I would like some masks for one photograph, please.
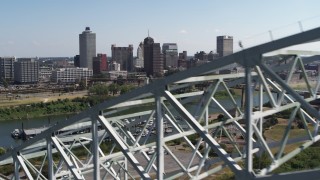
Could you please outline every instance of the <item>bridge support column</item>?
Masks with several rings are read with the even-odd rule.
[[[128,169],[128,161],[126,157],[124,157],[124,167],[127,171]],[[124,170],[123,169],[124,180],[128,180],[128,175],[126,171]],[[127,143],[127,136],[125,136],[123,137],[125,142]]]
[[[246,135],[246,143],[247,141],[246,148],[245,167],[248,177],[252,172],[252,160],[253,162],[252,153],[252,149],[253,145],[252,136],[253,131],[252,122],[252,109],[253,105],[252,96],[252,81],[251,70],[251,66],[247,65],[245,68],[245,80],[246,84],[245,95],[245,105],[246,103],[245,109]]]
[[[55,180],[54,172],[53,168],[53,164],[52,149],[51,139],[49,138],[46,139],[47,143],[47,149],[48,165],[48,178],[51,180]]]
[[[163,139],[164,135],[163,128],[163,120],[161,102],[161,96],[158,94],[157,93],[155,98],[156,104],[156,114],[157,118],[156,122],[157,136],[157,144],[156,142],[157,148],[157,179],[163,179],[164,167],[164,150],[163,146],[164,144]]]
[[[19,180],[20,178],[19,172],[20,166],[20,164],[19,163],[16,155],[13,156],[14,164],[14,170],[15,168],[14,172],[14,176],[15,180]]]
[[[98,131],[98,127],[96,118],[92,117],[91,119],[92,125],[92,143],[93,162],[94,169],[93,173],[93,179],[96,180],[100,180],[100,173],[99,156],[99,142]]]

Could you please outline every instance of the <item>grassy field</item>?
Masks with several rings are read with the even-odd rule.
[[[284,134],[285,130],[287,126],[288,125],[278,124],[267,130],[266,130],[264,134],[267,138],[268,139],[270,139],[274,141],[281,141],[282,138]],[[289,138],[293,138],[305,136],[307,135],[307,133],[305,129],[298,129],[296,126],[293,130],[292,128],[289,134]]]
[[[271,129],[266,130],[264,134],[268,141],[269,140],[280,142],[282,139],[284,135],[285,130],[287,126],[287,120],[285,119],[278,118],[279,122],[279,123],[270,128]],[[291,129],[289,133],[289,139],[294,138],[302,137],[306,137],[307,135],[307,131],[304,129],[299,129],[293,122],[294,129]],[[285,148],[285,153],[286,153],[290,152],[303,144],[303,142],[296,142],[298,143],[287,144]],[[278,149],[278,147],[276,148],[271,148],[272,152],[276,153]],[[310,124],[308,129],[313,130],[313,128]]]
[[[26,104],[37,103],[42,102],[47,103],[45,102],[55,101],[59,99],[66,99],[66,98],[70,99],[74,99],[74,98],[87,96],[87,91],[76,91],[78,92],[62,93],[41,93],[27,94],[23,94],[15,95],[12,97],[7,97],[6,95],[2,94],[0,95],[0,99],[1,103],[0,104],[0,109],[1,107],[16,106]]]

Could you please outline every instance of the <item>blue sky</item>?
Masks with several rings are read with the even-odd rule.
[[[31,1],[2,1],[0,15],[1,32],[0,37],[0,56],[15,56],[19,57],[44,56],[73,56],[79,53],[79,42],[78,35],[84,30],[86,26],[90,26],[92,31],[96,33],[97,39],[97,53],[106,53],[111,56],[110,48],[112,43],[118,46],[127,46],[132,43],[135,50],[140,42],[146,37],[149,29],[150,35],[156,42],[163,43],[173,42],[178,43],[178,51],[188,50],[188,56],[202,50],[208,52],[216,49],[216,36],[223,35],[229,35],[234,36],[235,42],[234,48],[238,50],[237,43],[240,39],[246,48],[251,44],[270,39],[268,31],[272,30],[274,38],[300,31],[297,22],[302,20],[303,29],[320,26],[320,0],[270,0],[266,1],[252,0],[234,1],[228,0],[157,0],[119,0],[115,1],[99,0],[94,1],[82,0],[33,0]],[[311,49],[317,46],[312,44]]]

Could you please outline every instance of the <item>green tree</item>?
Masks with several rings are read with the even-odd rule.
[[[8,83],[6,79],[4,78],[2,78],[2,83],[5,88],[8,88]]]
[[[109,87],[109,91],[113,94],[113,96],[118,93],[119,89],[120,89],[118,84],[113,83],[113,85],[112,83]]]
[[[108,95],[109,90],[108,86],[99,84],[95,85],[89,88],[89,92],[90,94],[101,95]]]
[[[121,74],[119,77],[118,75],[117,81],[116,81],[118,85],[122,86],[125,82],[125,80],[123,76]]]
[[[87,88],[87,84],[85,79],[82,79],[79,84],[80,91],[81,90],[83,90]]]
[[[268,167],[272,162],[271,158],[269,156],[266,152],[263,152],[260,156],[256,156],[256,154],[253,160],[253,167],[256,169],[260,169]]]
[[[131,85],[122,85],[120,88],[120,94],[124,94],[132,90],[133,89],[135,88]]]

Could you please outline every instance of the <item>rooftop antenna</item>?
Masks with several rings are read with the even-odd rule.
[[[150,37],[149,34],[149,28],[148,31],[148,39]]]

